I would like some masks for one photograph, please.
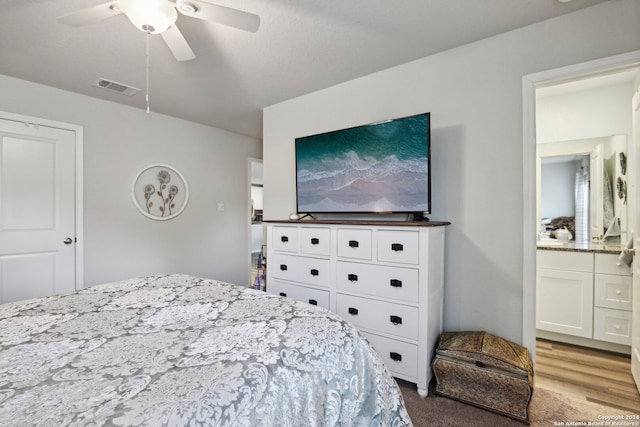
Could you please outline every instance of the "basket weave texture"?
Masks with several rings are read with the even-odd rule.
[[[444,396],[480,407],[518,420],[528,424],[529,420],[527,411],[533,392],[533,364],[527,348],[485,332],[468,331],[466,332],[446,332],[441,335],[432,365],[436,380],[435,393]]]

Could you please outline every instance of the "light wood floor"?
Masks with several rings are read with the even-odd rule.
[[[615,408],[640,414],[640,396],[632,377],[629,356],[622,355],[538,339],[536,347],[535,385],[558,392],[562,394]]]

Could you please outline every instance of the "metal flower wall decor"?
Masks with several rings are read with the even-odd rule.
[[[185,178],[174,168],[165,164],[152,164],[140,170],[134,179],[132,189],[132,197],[135,205],[142,214],[152,219],[159,220],[165,220],[170,219],[180,214],[185,207],[188,200],[188,188]]]

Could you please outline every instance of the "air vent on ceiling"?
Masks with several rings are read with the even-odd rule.
[[[109,80],[103,78],[99,78],[94,84],[94,86],[116,92],[125,95],[132,96],[140,92],[140,89],[120,83]]]

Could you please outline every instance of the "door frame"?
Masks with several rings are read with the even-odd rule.
[[[522,165],[523,175],[523,302],[522,344],[527,347],[535,361],[536,331],[535,323],[536,303],[536,187],[536,100],[535,95],[536,87],[548,84],[555,84],[583,77],[593,76],[611,71],[620,71],[640,65],[640,50],[527,75],[523,76],[523,161]]]
[[[252,163],[263,163],[263,159],[248,157],[248,190],[247,200],[248,208],[247,212],[249,212],[248,219],[248,262],[248,277],[247,286],[252,286],[253,282],[252,283],[253,278],[251,274],[252,268],[252,254],[251,250],[253,241],[252,240],[252,230],[251,207],[251,195],[253,175],[252,172]]]
[[[83,257],[84,249],[83,222],[83,126],[57,121],[3,111],[0,111],[0,119],[24,123],[25,126],[43,126],[65,130],[74,132],[75,136],[75,235],[76,241],[75,246],[75,288],[80,289],[84,287],[84,261]]]

